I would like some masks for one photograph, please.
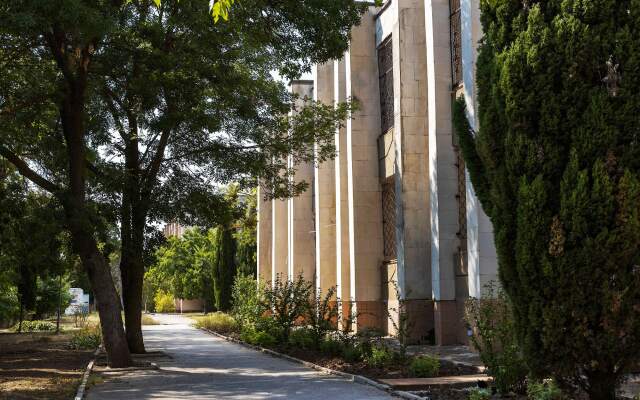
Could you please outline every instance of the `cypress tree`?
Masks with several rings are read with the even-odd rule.
[[[213,276],[213,283],[216,310],[227,311],[231,308],[231,296],[233,281],[237,270],[235,259],[236,245],[234,237],[231,229],[222,225],[215,228],[214,239]]]
[[[517,334],[531,371],[537,377],[554,376],[566,391],[586,393],[592,399],[615,399],[615,389],[640,353],[640,82],[640,0],[551,0],[547,1],[481,0],[481,20],[485,36],[480,45],[477,70],[479,132],[474,132],[468,124],[462,99],[456,102],[454,121],[471,179],[481,204],[493,223],[501,283],[512,301]]]

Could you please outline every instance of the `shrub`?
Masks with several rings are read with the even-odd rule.
[[[330,287],[323,296],[319,293],[308,303],[305,315],[305,321],[309,327],[313,337],[315,347],[318,348],[320,344],[326,337],[328,333],[337,331],[338,310],[337,303],[335,296],[336,291],[336,287]]]
[[[261,317],[267,312],[268,308],[266,303],[263,298],[262,283],[257,281],[251,277],[240,274],[236,276],[232,290],[232,308],[231,312],[234,317],[242,329],[249,327],[254,327]]]
[[[486,389],[475,388],[470,391],[469,398],[469,400],[489,400],[491,397],[491,393]]]
[[[76,350],[83,349],[95,349],[99,346],[102,341],[102,335],[101,330],[99,325],[91,325],[74,333],[70,341],[69,347]]]
[[[385,346],[373,346],[371,349],[371,353],[366,358],[366,362],[370,365],[374,367],[383,367],[390,364],[393,360],[393,352]]]
[[[274,346],[277,342],[276,338],[268,333],[263,331],[257,331],[250,329],[249,330],[243,331],[241,335],[241,339],[247,343],[263,347],[270,347]]]
[[[490,283],[485,286],[484,299],[469,299],[466,304],[465,317],[468,324],[475,330],[471,340],[472,344],[479,352],[481,360],[487,368],[487,374],[493,377],[494,384],[500,393],[517,392],[523,392],[526,385],[526,377],[529,372],[517,343],[511,306],[503,291],[496,288],[494,283]]]
[[[342,356],[346,362],[356,362],[361,361],[362,357],[362,353],[359,347],[360,346],[348,345],[344,345],[342,348]]]
[[[562,392],[552,380],[547,382],[529,382],[527,389],[527,395],[528,399],[533,400],[563,400],[564,398]]]
[[[341,354],[343,347],[341,342],[337,340],[332,338],[328,338],[321,342],[319,348],[322,353],[332,356],[336,356]]]
[[[50,332],[56,330],[56,326],[53,322],[38,320],[32,321],[22,321],[22,332]],[[12,331],[18,332],[19,327],[19,323],[12,327]]]
[[[157,312],[162,313],[166,313],[175,312],[174,296],[165,291],[159,290],[154,297],[155,308]]]
[[[308,349],[317,348],[315,338],[315,334],[311,329],[305,328],[300,328],[292,331],[289,337],[289,344],[295,347],[303,349]]]
[[[222,334],[228,334],[240,331],[239,330],[239,327],[235,319],[231,316],[222,312],[215,312],[201,317],[197,317],[196,320],[195,327],[207,329]]]
[[[440,363],[438,359],[432,357],[426,356],[422,356],[418,357],[414,357],[409,366],[409,371],[412,376],[422,378],[434,377],[438,375],[440,367]]]
[[[159,324],[158,321],[157,321],[149,315],[147,314],[142,314],[142,316],[141,321],[142,325],[157,325]]]
[[[307,309],[313,288],[313,284],[307,281],[300,275],[296,280],[290,281],[278,275],[275,281],[264,289],[264,297],[269,310],[271,311],[271,317],[280,330],[283,342],[287,342],[291,329],[298,320],[304,317]]]

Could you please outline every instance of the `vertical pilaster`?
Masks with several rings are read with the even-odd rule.
[[[288,275],[288,213],[287,200],[273,199],[272,204],[272,267],[270,280],[273,284],[278,277],[282,280],[287,279]]]
[[[347,121],[347,182],[349,234],[350,290],[358,313],[357,328],[370,327],[381,327],[383,313],[381,298],[381,268],[383,259],[381,190],[379,180],[377,139],[380,133],[380,110],[378,80],[377,59],[375,44],[375,25],[374,20],[375,8],[370,8],[369,12],[364,14],[360,25],[353,28],[349,49],[345,54],[346,96],[358,100],[360,108],[353,118]]]
[[[264,189],[259,185],[257,191],[257,212],[258,216],[257,221],[257,279],[268,283],[272,278],[272,201],[264,199]]]
[[[437,344],[441,345],[458,343],[457,331],[463,326],[456,305],[455,267],[454,261],[458,246],[458,240],[456,234],[458,230],[458,210],[456,197],[458,184],[457,179],[456,154],[453,146],[451,104],[451,62],[449,24],[450,9],[448,0],[425,0],[426,41],[428,81],[429,169],[431,228],[431,264],[433,297],[435,301],[434,308],[435,335]]]
[[[341,311],[345,314],[349,312],[346,307],[352,299],[351,290],[351,278],[349,252],[350,242],[348,215],[349,215],[347,165],[348,167],[347,150],[347,134],[346,127],[337,129],[335,138],[337,156],[334,164],[335,168],[336,240],[336,276],[337,294],[345,307]],[[346,101],[346,79],[345,60],[334,60],[334,104]]]
[[[328,289],[337,285],[336,246],[336,199],[335,160],[327,160],[315,165],[314,171],[315,231],[315,244],[316,292],[323,295]],[[333,104],[335,99],[334,92],[334,61],[315,66],[314,77],[314,100],[326,104]]]
[[[293,280],[301,276],[309,282],[314,282],[315,276],[315,242],[313,185],[314,175],[314,168],[313,163],[306,163],[294,164],[293,158],[289,156],[289,168],[296,170],[293,179],[297,182],[303,181],[310,184],[310,188],[298,196],[288,199],[288,279]],[[296,108],[293,112],[297,112],[304,107],[306,102],[313,98],[313,81],[305,80],[295,80],[291,82],[291,92],[299,96],[296,102]]]

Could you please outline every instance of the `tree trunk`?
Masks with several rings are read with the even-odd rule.
[[[141,326],[142,302],[142,289],[144,273],[144,266],[141,253],[125,256],[125,249],[123,248],[121,264],[121,270],[123,277],[123,300],[127,341],[131,352],[141,354],[146,352],[144,344]]]
[[[587,391],[588,395],[591,400],[616,400],[616,387],[617,379],[613,373],[609,374],[605,372],[604,373],[588,374],[589,387]]]
[[[94,292],[101,324],[104,345],[109,359],[109,366],[114,367],[127,367],[132,365],[132,361],[124,332],[120,310],[120,301],[115,288],[108,263],[99,250],[93,235],[84,231],[81,224],[72,223],[70,227],[74,246],[81,259],[86,270]]]

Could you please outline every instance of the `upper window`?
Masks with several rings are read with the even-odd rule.
[[[380,44],[377,51],[378,57],[379,85],[380,95],[381,123],[381,128],[382,134],[386,133],[389,129],[393,127],[394,121],[394,98],[393,75],[393,56],[391,35]]]
[[[449,0],[450,8],[450,30],[451,52],[452,83],[453,89],[462,83],[462,66],[461,43],[461,21],[460,0]]]

